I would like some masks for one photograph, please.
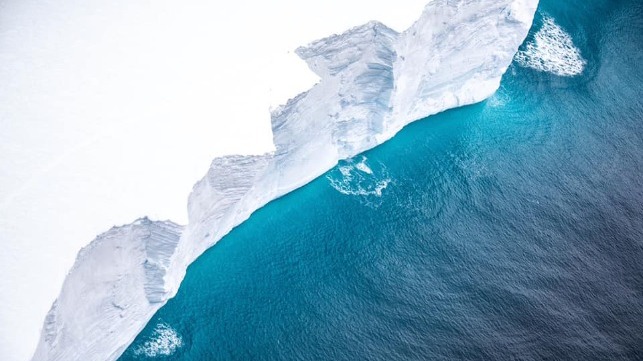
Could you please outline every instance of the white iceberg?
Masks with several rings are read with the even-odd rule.
[[[189,224],[178,237],[181,228],[169,223],[144,220],[106,232],[80,253],[58,299],[47,316],[34,360],[114,360],[124,351],[153,315],[167,300],[175,295],[189,264],[263,205],[311,181],[333,167],[342,159],[350,158],[391,138],[408,123],[448,109],[482,101],[497,91],[502,77],[528,32],[537,6],[538,0],[437,0],[428,4],[419,20],[404,32],[399,33],[378,22],[371,22],[343,33],[320,40],[296,51],[321,80],[312,89],[295,97],[272,112],[272,126],[275,151],[264,155],[220,157],[214,160],[207,175],[195,185],[188,202]]]

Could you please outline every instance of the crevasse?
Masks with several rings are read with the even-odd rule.
[[[153,222],[146,219],[105,232],[79,253],[75,265],[65,280],[61,293],[46,318],[33,360],[116,360],[159,308],[176,293],[190,263],[258,209],[272,200],[306,184],[337,164],[339,160],[352,157],[391,138],[408,123],[448,109],[481,101],[493,94],[499,86],[501,78],[528,32],[537,6],[538,0],[437,0],[429,3],[418,21],[401,34],[377,22],[371,22],[298,49],[297,53],[321,79],[314,87],[292,99],[271,113],[275,152],[263,155],[221,157],[214,160],[206,176],[195,185],[188,202],[189,223],[184,229],[169,222]]]

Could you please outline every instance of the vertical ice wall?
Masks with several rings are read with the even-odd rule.
[[[122,341],[122,335],[135,335],[140,331],[141,321],[151,318],[158,307],[167,300],[167,291],[163,277],[169,265],[169,258],[175,252],[182,228],[170,222],[154,222],[145,218],[128,225],[114,228],[99,236],[79,252],[76,262],[66,278],[61,292],[45,319],[40,342],[34,356],[33,360],[97,360],[116,359],[128,345]]]

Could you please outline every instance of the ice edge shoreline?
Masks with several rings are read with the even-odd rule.
[[[502,77],[530,28],[538,0],[455,1],[437,0],[428,4],[419,20],[404,32],[398,33],[377,22],[372,22],[312,43],[296,51],[322,79],[314,87],[290,100],[272,112],[272,127],[275,152],[256,156],[228,156],[215,159],[206,176],[195,185],[189,199],[189,224],[184,228],[169,222],[154,222],[145,218],[128,225],[116,227],[101,235],[81,250],[63,285],[62,291],[47,315],[33,360],[115,360],[125,351],[159,308],[175,295],[189,264],[257,210],[272,201],[308,183],[336,165],[338,160],[349,158],[378,145],[392,137],[407,124],[445,110],[482,101],[496,92]]]

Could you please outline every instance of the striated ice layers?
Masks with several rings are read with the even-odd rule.
[[[189,225],[184,229],[168,222],[153,222],[146,219],[106,232],[81,251],[63,286],[61,293],[46,318],[34,360],[113,360],[119,357],[158,309],[176,293],[189,264],[263,205],[309,182],[337,164],[339,160],[352,157],[389,139],[408,123],[448,109],[481,101],[493,94],[499,86],[501,78],[528,32],[537,6],[538,0],[437,0],[428,4],[419,20],[404,32],[398,33],[378,22],[372,22],[297,49],[297,53],[321,79],[312,89],[295,97],[272,113],[273,138],[276,150],[272,153],[253,156],[228,156],[215,159],[205,177],[195,185],[188,202]]]

